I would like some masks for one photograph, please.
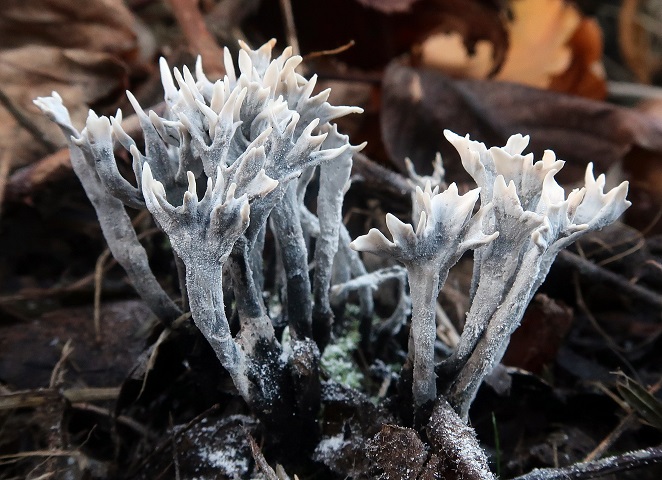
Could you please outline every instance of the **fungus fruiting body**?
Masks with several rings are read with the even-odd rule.
[[[319,351],[313,340],[313,310],[328,333],[332,319],[330,303],[331,271],[339,243],[342,200],[351,167],[352,155],[362,147],[352,146],[330,121],[362,109],[329,105],[329,90],[313,95],[317,77],[307,79],[294,71],[302,59],[287,48],[272,61],[273,40],[254,51],[242,42],[238,58],[239,76],[227,48],[224,56],[227,76],[213,83],[204,75],[199,58],[194,74],[185,67],[171,71],[164,59],[160,63],[165,103],[164,115],[144,111],[134,96],[127,92],[145,137],[144,153],[121,126],[122,114],[109,118],[90,113],[85,129],[79,133],[73,126],[58,94],[34,101],[68,136],[75,169],[97,211],[110,247],[156,315],[168,325],[182,313],[153,277],[124,207],[147,208],[170,240],[177,263],[181,266],[192,317],[247,402],[266,414],[278,406],[297,405],[287,384],[303,390],[310,396],[307,415],[314,415]],[[289,323],[293,347],[286,356],[277,339],[263,299],[261,249],[269,225],[277,237],[288,294],[283,297],[285,317]],[[314,257],[317,262],[312,284],[309,280],[307,243],[302,230],[302,209],[297,192],[307,190],[307,181],[318,166],[322,170],[316,216],[317,239]],[[239,334],[233,337],[225,312],[223,268],[228,270],[240,325]],[[115,145],[127,149],[133,157],[135,185],[121,176],[113,152]],[[308,299],[312,291],[315,302],[314,311]],[[279,415],[290,415],[285,407]]]
[[[531,299],[546,277],[557,254],[581,236],[614,222],[628,207],[626,182],[605,193],[605,175],[595,177],[589,163],[584,186],[567,194],[554,178],[563,165],[550,150],[536,163],[532,154],[522,155],[529,137],[514,134],[503,147],[491,147],[445,131],[478,187],[461,194],[455,182],[446,187],[441,159],[437,158],[432,177],[419,176],[407,162],[412,190],[412,225],[387,213],[386,222],[392,241],[375,228],[352,241],[341,219],[343,199],[349,184],[353,156],[363,145],[353,147],[332,121],[361,108],[331,106],[328,89],[313,95],[317,77],[306,79],[295,71],[302,59],[287,48],[272,61],[273,40],[254,51],[241,42],[237,73],[227,48],[224,57],[227,75],[214,83],[205,76],[199,60],[194,71],[171,69],[161,60],[165,110],[162,115],[144,111],[132,94],[127,93],[144,133],[144,152],[122,127],[122,112],[109,118],[90,113],[83,131],[75,130],[58,93],[34,101],[61,128],[69,142],[73,167],[96,211],[109,248],[153,313],[170,328],[189,306],[195,324],[233,380],[239,394],[275,436],[283,438],[290,431],[301,442],[318,435],[317,415],[320,410],[320,351],[333,340],[334,312],[357,290],[362,319],[371,323],[374,311],[372,291],[389,278],[398,280],[399,298],[391,317],[379,325],[376,337],[369,328],[362,330],[366,340],[396,335],[411,312],[407,359],[400,375],[415,412],[433,412],[431,443],[447,448],[456,463],[466,463],[478,478],[493,478],[474,435],[464,421],[479,386],[501,358]],[[435,364],[437,298],[451,269],[466,251],[474,249],[474,268],[470,294],[471,304],[461,337],[450,356]],[[125,208],[146,208],[169,239],[186,298],[179,306],[157,282]],[[271,315],[264,301],[265,271],[262,259],[268,228],[272,234],[275,269],[272,295],[280,301],[279,315]],[[404,264],[368,272],[357,251],[368,252]],[[132,157],[133,179],[128,180],[120,172],[113,151],[122,146]],[[304,198],[317,173],[316,208],[311,212]],[[231,295],[239,333],[225,314]],[[278,333],[287,326],[290,339],[284,348]]]

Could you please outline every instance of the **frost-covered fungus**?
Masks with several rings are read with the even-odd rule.
[[[387,258],[392,258],[404,264],[408,272],[413,307],[408,366],[413,372],[413,397],[416,407],[436,398],[434,366],[434,344],[436,336],[435,311],[437,297],[450,269],[465,251],[487,244],[499,235],[496,231],[487,236],[483,231],[483,220],[492,207],[488,204],[472,215],[473,209],[481,189],[474,189],[461,196],[454,182],[443,193],[437,193],[417,187],[414,207],[421,212],[415,231],[412,225],[403,223],[391,214],[387,214],[386,223],[394,241],[388,240],[379,230],[373,229],[367,234],[356,239],[350,246],[355,250],[374,253]]]
[[[330,338],[333,316],[329,294],[334,264],[338,250],[342,223],[341,215],[344,196],[349,184],[353,155],[364,147],[365,144],[358,146],[353,146],[340,151],[333,160],[320,165],[319,184],[317,203],[317,216],[319,220],[319,234],[314,251],[315,271],[313,285],[314,304],[313,319],[313,330],[316,341],[323,347],[327,344]],[[322,146],[336,150],[349,144],[349,138],[339,133],[335,125],[326,125],[324,129],[327,136]],[[347,257],[340,256],[340,260]]]
[[[599,175],[597,179],[593,176],[593,164],[589,162],[585,174],[585,184],[581,191],[583,195],[573,192],[569,195],[567,211],[558,205],[565,205],[560,196],[562,192],[550,179],[549,189],[554,191],[557,197],[555,202],[551,195],[544,197],[544,203],[549,202],[548,211],[554,212],[558,208],[562,212],[556,216],[556,220],[549,230],[541,231],[541,236],[550,246],[545,253],[541,267],[541,273],[544,272],[544,276],[540,275],[536,281],[536,289],[541,285],[558,252],[572,243],[580,236],[592,231],[599,230],[616,221],[631,204],[626,198],[628,191],[628,182],[623,182],[605,194],[604,190],[606,179],[604,174]],[[574,193],[577,200],[570,200]],[[551,233],[555,230],[559,233],[555,236]],[[575,205],[578,199],[580,204]]]
[[[558,252],[573,242],[580,236],[614,222],[631,203],[625,199],[628,187],[627,182],[604,194],[604,175],[594,179],[591,164],[587,169],[584,188],[574,190],[567,195],[554,178],[565,162],[557,160],[553,152],[546,151],[541,161],[533,162],[533,155],[520,155],[529,140],[525,137],[514,135],[505,147],[488,149],[482,144],[445,131],[447,137],[459,151],[465,167],[481,187],[482,202],[491,202],[494,206],[488,217],[488,231],[499,231],[501,235],[495,241],[476,251],[473,280],[472,303],[458,347],[452,356],[440,364],[439,373],[451,384],[448,399],[464,418],[482,380],[502,358],[511,335],[520,323],[526,307],[545,278]]]
[[[147,207],[157,223],[168,236],[174,249],[186,266],[186,279],[192,315],[196,324],[212,346],[218,358],[231,375],[243,398],[250,398],[245,350],[248,346],[243,344],[241,340],[250,339],[247,331],[237,343],[233,340],[225,314],[222,287],[222,265],[229,255],[236,241],[244,232],[250,221],[249,196],[264,196],[276,187],[277,181],[268,178],[261,169],[255,176],[241,175],[242,167],[251,161],[254,155],[246,155],[239,166],[233,169],[218,166],[216,179],[208,179],[206,191],[202,200],[198,199],[195,177],[191,172],[188,176],[189,184],[181,205],[176,207],[169,203],[163,185],[153,177],[149,162],[143,166],[142,187]],[[262,338],[271,336],[271,332],[251,332]],[[239,197],[235,197],[236,193],[244,191]]]
[[[329,122],[361,108],[332,106],[327,102],[329,91],[313,94],[316,78],[308,80],[295,72],[302,59],[288,48],[272,61],[273,40],[254,51],[241,42],[237,72],[227,49],[224,57],[227,75],[213,83],[205,75],[199,58],[193,73],[186,67],[171,69],[163,58],[159,64],[166,108],[161,112],[145,112],[131,93],[127,93],[146,140],[143,152],[121,126],[122,112],[108,118],[90,114],[85,130],[78,134],[57,94],[34,102],[59,125],[70,140],[74,168],[96,210],[111,251],[127,271],[137,290],[157,315],[168,324],[183,313],[156,282],[124,207],[147,207],[171,241],[183,289],[187,294],[195,322],[231,375],[242,396],[267,425],[287,424],[299,432],[312,431],[319,402],[318,350],[312,338],[312,305],[307,253],[296,194],[297,188],[305,192],[306,185],[298,180],[303,171],[323,168],[318,203],[325,203],[317,213],[318,242],[315,299],[322,313],[331,312],[328,303],[332,261],[338,248],[342,193],[351,169],[351,157],[358,149]],[[262,249],[268,217],[276,232],[276,246],[286,268],[288,301],[284,306],[292,337],[292,349],[285,354],[276,338],[262,299]],[[223,304],[222,265],[228,265],[240,327],[238,336],[231,338]],[[132,154],[135,182],[124,179],[118,170],[112,148],[121,146]],[[200,200],[196,186],[200,184],[208,186]],[[292,426],[292,417],[300,428]]]
[[[240,74],[236,79],[230,74],[225,80],[228,88],[245,88],[248,93],[239,115],[243,122],[236,135],[245,142],[262,142],[266,154],[265,169],[268,175],[280,182],[278,189],[269,197],[254,205],[251,225],[247,232],[247,248],[242,248],[244,259],[233,255],[234,261],[249,265],[246,252],[253,250],[269,214],[277,237],[287,280],[287,299],[307,298],[311,290],[308,274],[308,260],[296,192],[297,186],[296,178],[305,170],[319,165],[323,171],[320,176],[319,209],[320,236],[316,244],[315,299],[323,323],[328,323],[329,307],[328,295],[332,259],[337,251],[343,188],[349,177],[352,155],[362,147],[351,147],[348,137],[339,134],[330,121],[346,114],[362,112],[361,108],[332,106],[327,101],[329,94],[328,90],[312,96],[316,81],[315,75],[309,81],[294,71],[301,61],[300,56],[292,56],[291,49],[287,49],[273,61],[269,61],[273,41],[255,51],[242,44],[238,62]],[[292,301],[286,303],[285,309],[293,337],[310,336],[312,332],[312,310],[308,302]],[[234,65],[227,63],[228,72],[234,72]],[[256,92],[256,101],[252,100],[251,92]],[[252,290],[249,280],[244,286]],[[237,273],[247,268],[236,268]],[[231,58],[228,52],[224,58]]]
[[[505,293],[512,283],[526,248],[530,245],[531,234],[544,223],[544,217],[538,210],[545,179],[550,178],[563,167],[564,162],[557,159],[552,151],[546,151],[541,161],[534,162],[533,154],[522,155],[530,137],[517,134],[510,137],[505,146],[487,148],[483,143],[470,140],[468,136],[462,137],[447,130],[443,133],[459,152],[464,167],[481,189],[481,205],[493,203],[494,208],[487,217],[486,232],[499,231],[501,235],[495,241],[474,253],[474,269],[471,287],[471,306],[458,347],[451,357],[442,363],[441,370],[445,377],[452,378],[467,360],[486,328],[490,317],[497,309],[503,300]]]
[[[71,154],[72,166],[95,210],[104,236],[112,255],[124,269],[135,289],[158,318],[168,326],[183,313],[158,283],[150,268],[146,252],[139,242],[123,203],[138,205],[142,200],[138,190],[120,177],[115,164],[108,120],[91,113],[82,132],[78,132],[72,125],[68,110],[64,107],[61,97],[54,91],[51,96],[37,98],[34,103],[53,121],[61,128],[68,142]],[[126,197],[122,201],[108,192],[112,191],[119,197]],[[135,146],[124,137],[121,139],[128,144]],[[140,165],[134,165],[138,170]]]
[[[437,152],[433,165],[433,171],[431,175],[419,175],[416,171],[412,161],[408,158],[405,158],[405,164],[408,176],[408,182],[414,190],[417,186],[423,190],[428,182],[431,184],[431,188],[439,187],[442,190],[446,188],[445,179],[445,170],[442,161],[441,154]]]
[[[476,286],[471,305],[458,346],[451,356],[442,362],[441,368],[443,377],[452,378],[466,362],[484,332],[491,317],[499,308],[507,291],[521,266],[521,257],[527,249],[531,247],[531,235],[546,223],[544,216],[534,212],[526,211],[522,208],[513,180],[507,186],[503,176],[499,175],[494,182],[492,203],[493,209],[489,212],[487,222],[489,229],[498,231],[499,235],[494,241],[478,250],[474,254],[474,282]]]

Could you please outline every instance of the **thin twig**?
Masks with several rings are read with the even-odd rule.
[[[580,480],[596,478],[607,475],[640,468],[654,464],[662,463],[662,447],[658,446],[645,449],[633,451],[620,455],[610,457],[592,462],[585,462],[562,468],[536,469],[527,474],[513,478],[512,480]]]
[[[54,367],[52,371],[49,383],[49,388],[53,389],[57,387],[61,382],[61,378],[63,371],[63,366],[73,352],[72,342],[70,338],[63,346],[60,358]]]
[[[2,215],[2,205],[4,200],[8,177],[11,165],[12,153],[13,148],[6,148],[0,155],[0,219]]]
[[[627,279],[619,275],[601,267],[567,250],[563,250],[557,257],[559,261],[574,268],[583,276],[595,281],[597,283],[605,285],[610,285],[617,288],[622,293],[631,297],[634,302],[638,300],[658,309],[662,309],[662,296],[642,286],[629,283]]]
[[[120,392],[120,388],[73,388],[62,391],[50,388],[48,389],[41,389],[12,392],[0,394],[0,411],[7,410],[12,410],[20,408],[34,408],[65,399],[73,404],[95,401],[99,401],[116,400]]]
[[[290,0],[280,0],[279,2],[285,25],[286,36],[288,44],[292,47],[293,53],[295,55],[299,55],[300,51],[292,7]]]
[[[223,62],[223,50],[218,44],[213,36],[209,31],[201,12],[199,9],[197,0],[167,0],[192,52],[201,55],[204,67],[207,73],[214,78],[221,78],[226,74]]]
[[[640,100],[646,99],[649,100],[658,100],[662,99],[662,88],[654,86],[637,83],[610,81],[607,84],[607,92],[610,97],[623,98],[632,98]]]
[[[584,462],[591,462],[601,457],[624,432],[628,430],[637,423],[637,415],[633,412],[631,412],[623,417],[616,427],[596,446],[597,447],[585,457]]]
[[[620,347],[608,333],[602,328],[597,320],[590,310],[585,302],[581,289],[578,276],[575,274],[574,280],[576,301],[577,305],[586,316],[593,327],[606,342],[609,348],[632,373],[633,375],[637,376],[636,370],[623,354],[624,349]]]
[[[621,435],[636,423],[637,417],[636,412],[632,411],[622,418],[618,425],[600,442],[596,448],[585,457],[584,462],[590,462],[602,456]],[[662,387],[662,378],[656,384],[647,389],[649,393],[654,394]]]
[[[103,277],[104,273],[108,271],[108,259],[112,258],[110,250],[107,247],[98,258],[95,265],[94,276],[94,305],[93,318],[95,333],[95,340],[98,344],[101,343],[101,298]],[[136,239],[141,240],[161,231],[157,228],[153,228],[145,231],[138,235]],[[131,222],[134,227],[142,221],[146,216],[147,210],[144,210]]]
[[[89,284],[94,282],[94,273],[91,273],[68,285],[49,288],[26,288],[21,290],[17,293],[0,297],[0,305],[33,299],[37,299],[60,296],[64,294],[78,292],[84,289]],[[117,262],[113,260],[105,266],[105,272],[113,267]]]
[[[357,175],[364,181],[374,187],[402,196],[408,195],[413,189],[403,176],[376,163],[361,153],[356,153],[353,157],[354,162],[352,174]]]
[[[245,427],[243,429],[246,436],[249,442],[250,447],[253,458],[261,471],[268,480],[280,480],[276,473],[268,463],[256,441]]]
[[[129,428],[140,435],[146,438],[155,438],[156,434],[152,432],[146,427],[130,417],[122,415],[116,416],[114,412],[111,410],[87,403],[78,403],[73,407],[77,410],[89,412],[110,418],[115,421]]]
[[[642,249],[646,244],[646,240],[642,237],[635,245],[629,248],[624,251],[607,258],[596,263],[596,265],[602,267],[610,263],[612,263],[628,256]]]
[[[346,51],[351,48],[355,45],[355,40],[350,40],[349,42],[336,48],[332,49],[311,52],[303,56],[304,60],[305,61],[324,56],[328,56],[337,55]]]
[[[59,149],[60,145],[57,144],[49,139],[46,133],[17,107],[5,92],[0,87],[0,102],[9,112],[19,125],[29,132],[37,142],[42,144],[51,152]]]
[[[80,451],[72,450],[32,450],[34,451],[20,452],[10,454],[0,455],[0,460],[9,460],[7,459],[15,460],[23,458],[38,457],[56,457],[69,456],[76,457],[81,455]]]

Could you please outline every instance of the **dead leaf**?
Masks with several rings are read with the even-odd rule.
[[[451,76],[461,78],[485,79],[496,72],[496,79],[599,99],[604,99],[606,95],[606,86],[601,62],[602,50],[601,30],[596,22],[583,16],[575,6],[563,0],[520,0],[511,4],[512,19],[507,26],[509,37],[505,60],[501,66],[494,63],[495,57],[494,44],[484,38],[476,42],[472,51],[468,49],[461,30],[442,31],[429,36],[414,53],[422,65],[438,69]]]
[[[625,63],[632,72],[638,81],[645,84],[650,84],[654,72],[659,66],[659,59],[655,59],[653,53],[651,43],[651,37],[642,24],[639,18],[640,13],[639,10],[643,2],[639,0],[622,0],[618,16],[618,41],[619,49]]]
[[[448,33],[437,33],[430,36],[420,45],[418,54],[422,65],[440,70],[453,77],[464,78],[484,79],[489,77],[490,73],[495,69],[493,58],[494,47],[489,41],[481,40],[476,43],[473,55],[469,54],[464,44],[464,39],[458,31]]]
[[[553,362],[562,343],[572,324],[573,316],[573,310],[561,302],[550,298],[543,294],[538,294],[528,308],[520,326],[513,335],[503,360],[505,365],[521,368],[534,373],[540,373],[544,366]]]
[[[86,50],[109,53],[124,57],[131,52],[135,53],[136,46],[133,25],[135,21],[132,13],[124,6],[123,2],[115,0],[94,0],[80,3],[63,0],[5,0],[0,15],[0,48],[6,50],[33,44],[56,46],[63,48],[85,48]]]
[[[136,20],[121,0],[94,0],[82,3],[63,0],[42,0],[30,1],[8,0],[0,11],[0,88],[6,101],[0,110],[0,148],[11,148],[16,152],[13,161],[14,166],[24,165],[50,152],[53,145],[62,145],[64,141],[56,126],[43,117],[31,103],[34,98],[57,89],[68,106],[75,124],[81,124],[87,114],[88,106],[121,91],[126,85],[129,66],[139,55],[138,39],[135,30]],[[31,129],[22,128],[17,136],[11,133],[17,124]]]
[[[436,71],[413,68],[399,61],[391,64],[384,74],[382,112],[382,137],[391,160],[404,171],[404,158],[410,156],[418,172],[430,173],[435,153],[441,151],[448,175],[451,179],[468,178],[459,164],[457,154],[444,138],[442,132],[445,127],[463,135],[469,133],[472,138],[490,145],[504,145],[509,136],[516,133],[532,135],[529,150],[540,156],[546,148],[554,150],[558,157],[568,162],[560,175],[562,181],[582,179],[587,162],[595,162],[595,172],[605,172],[612,165],[620,161],[634,147],[642,148],[662,156],[662,122],[637,111],[583,98],[546,91],[511,83],[477,80],[454,80]]]
[[[604,100],[607,95],[607,89],[604,68],[602,64],[602,55],[603,51],[602,32],[596,21],[585,17],[581,21],[567,45],[572,51],[570,65],[565,71],[552,77],[548,88],[553,91],[569,93],[598,100]]]
[[[258,423],[251,417],[239,414],[220,416],[215,414],[213,406],[211,410],[195,418],[186,424],[176,425],[164,433],[158,444],[147,456],[149,462],[139,466],[137,470],[132,472],[131,478],[151,479],[162,478],[211,478],[224,479],[255,478],[257,474],[257,469],[252,461],[251,449],[246,437],[247,430],[251,435],[257,435]]]
[[[45,157],[40,160],[35,162],[28,166],[18,169],[12,176],[7,186],[6,193],[6,198],[11,201],[16,201],[29,199],[36,189],[65,178],[72,172],[72,166],[68,149],[60,149],[54,153]]]
[[[492,56],[490,63],[495,71],[503,61],[508,41],[505,25],[505,0],[337,0],[333,2],[311,2],[307,0],[291,0],[297,27],[297,32],[302,53],[330,50],[353,41],[355,46],[333,57],[349,65],[366,70],[383,68],[391,59],[407,52],[433,34],[455,32],[460,35],[465,50],[472,56],[479,41],[488,41],[492,47]],[[278,15],[276,6],[260,9],[257,20],[264,32],[271,32],[274,28],[273,15]],[[323,18],[323,22],[302,19]]]
[[[423,469],[428,459],[428,453],[425,445],[421,440],[415,430],[395,425],[384,425],[379,433],[366,443],[366,455],[372,460],[374,471],[373,478],[379,478],[385,480],[416,480]]]
[[[140,333],[144,319],[149,317],[149,312],[143,303],[133,300],[120,302],[107,303],[102,309],[102,316],[105,332],[101,344],[96,344],[91,308],[69,308],[51,312],[34,321],[0,326],[0,379],[14,387],[24,389],[45,387],[49,384],[53,368],[61,356],[63,344],[70,339],[74,349],[68,361],[67,383],[103,387],[119,385],[125,377],[134,360],[142,351],[144,340]]]
[[[577,8],[563,0],[522,0],[512,3],[513,20],[509,27],[510,43],[503,66],[496,76],[498,80],[512,81],[544,89],[549,85],[552,76],[562,73],[569,67],[572,60],[572,51],[567,44],[581,22],[581,15]]]
[[[419,36],[419,46],[414,46],[414,55],[421,55],[429,61],[433,58],[451,60],[453,50],[457,53],[460,49],[460,38],[466,57],[460,53],[470,70],[480,69],[487,76],[491,76],[501,69],[509,49],[509,42],[506,26],[504,4],[497,1],[437,1],[419,3],[413,10],[417,22],[434,22],[434,26],[424,35]],[[455,48],[447,51],[449,40]]]

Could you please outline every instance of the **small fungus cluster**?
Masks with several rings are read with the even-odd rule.
[[[313,427],[320,404],[319,352],[331,341],[334,312],[357,290],[363,318],[373,317],[372,291],[383,281],[395,278],[400,282],[400,299],[393,315],[382,324],[381,330],[396,333],[411,312],[408,357],[401,376],[410,380],[410,394],[415,410],[440,398],[465,420],[480,383],[501,359],[513,333],[559,251],[583,235],[614,222],[628,206],[626,182],[606,193],[604,175],[595,178],[589,163],[583,187],[566,194],[554,178],[563,165],[550,150],[536,163],[532,154],[522,155],[529,138],[514,134],[503,148],[491,147],[445,131],[478,187],[461,195],[455,183],[446,186],[440,158],[431,177],[419,176],[408,163],[412,186],[413,224],[404,223],[389,213],[385,219],[392,241],[375,229],[353,241],[341,221],[342,200],[348,187],[353,155],[363,147],[350,145],[348,137],[339,133],[332,120],[362,109],[329,105],[329,90],[313,95],[317,77],[307,79],[294,71],[302,59],[287,48],[272,61],[273,40],[254,51],[241,43],[237,75],[229,51],[225,51],[226,77],[213,83],[207,79],[198,60],[194,74],[185,67],[171,71],[164,59],[160,62],[166,112],[145,112],[131,93],[127,92],[144,134],[144,153],[123,129],[121,111],[109,118],[90,113],[83,131],[75,130],[57,92],[34,102],[59,125],[69,141],[73,167],[97,213],[110,249],[149,308],[168,327],[188,309],[241,395],[267,425],[292,427],[293,418],[301,419],[301,432]],[[437,363],[435,356],[437,298],[451,268],[467,250],[474,250],[474,269],[467,320],[458,344],[450,356]],[[184,301],[178,306],[157,282],[125,208],[148,208],[156,224],[169,238],[182,281]],[[263,253],[267,229],[273,233],[276,261],[276,293],[282,305],[279,322],[288,326],[290,342],[284,348],[265,303]],[[368,273],[356,251],[371,252],[403,264]],[[134,178],[130,181],[121,176],[113,151],[120,146],[132,154]],[[240,329],[234,336],[226,314],[228,295],[233,298]],[[317,184],[316,211],[310,211],[303,199],[311,184]]]
[[[566,194],[554,177],[565,164],[548,149],[540,161],[534,162],[533,154],[521,155],[529,140],[528,136],[512,135],[504,147],[487,148],[484,144],[457,135],[447,130],[444,135],[458,151],[464,167],[479,187],[460,196],[454,183],[441,193],[439,185],[443,183],[443,169],[437,160],[435,179],[417,176],[408,163],[413,184],[425,182],[423,188],[417,184],[413,200],[413,217],[416,228],[388,214],[385,219],[393,241],[374,229],[354,241],[350,247],[360,251],[367,251],[402,262],[407,269],[413,305],[408,366],[413,371],[413,396],[415,404],[420,406],[437,397],[436,382],[437,372],[448,388],[443,394],[464,419],[481,383],[503,356],[511,335],[519,324],[529,303],[547,275],[557,253],[581,236],[612,223],[631,205],[626,199],[628,184],[624,182],[605,194],[605,175],[595,178],[590,163],[586,170],[584,187]],[[451,356],[435,366],[434,355],[436,299],[450,268],[467,249],[475,249],[471,294],[471,305],[459,343]],[[479,197],[481,206],[477,213],[471,214]],[[439,184],[432,189],[432,180]]]

